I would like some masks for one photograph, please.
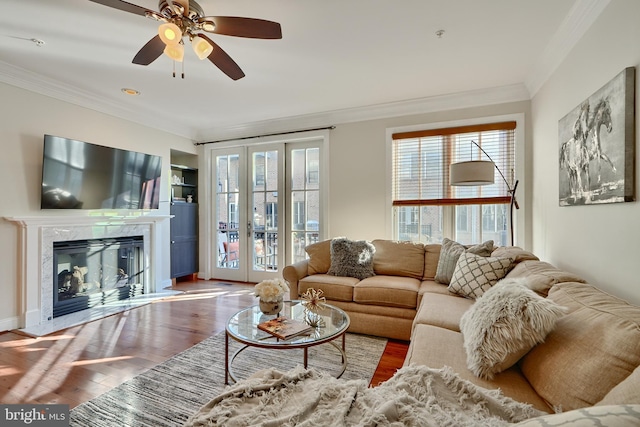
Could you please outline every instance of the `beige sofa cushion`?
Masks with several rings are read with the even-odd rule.
[[[428,244],[424,246],[425,251],[424,256],[424,271],[423,280],[434,280],[437,271],[438,263],[440,256],[441,248],[442,248],[441,244]]]
[[[425,293],[422,298],[418,311],[414,320],[414,328],[416,324],[427,324],[444,328],[458,332],[460,331],[460,320],[463,314],[474,304],[474,300],[451,294]]]
[[[420,280],[423,276],[425,261],[424,245],[420,243],[405,242],[401,241],[381,240],[372,240],[372,243],[376,249],[373,260],[373,267],[375,274],[380,275],[412,277]]]
[[[422,295],[429,293],[434,293],[447,295],[452,296],[457,296],[457,295],[449,291],[448,286],[431,280],[424,280],[421,284],[419,294]]]
[[[422,300],[424,295],[432,293],[441,294],[451,296],[458,296],[452,293],[448,290],[448,286],[436,282],[432,280],[422,280],[418,293],[417,307],[421,307]]]
[[[536,255],[519,247],[515,246],[505,246],[503,247],[499,247],[494,250],[491,255],[493,257],[501,257],[506,258],[506,257],[514,259],[514,265],[523,261],[531,260],[538,261],[539,259]]]
[[[551,288],[548,297],[560,305],[568,308],[568,314],[558,320],[556,327],[547,337],[544,343],[537,346],[522,359],[520,363],[523,372],[536,391],[552,405],[566,411],[593,405],[602,400],[609,391],[626,378],[640,365],[640,307],[631,305],[592,286],[585,284],[569,282],[556,285]]]
[[[331,255],[330,250],[331,244],[331,240],[326,240],[307,246],[305,250],[309,256],[308,267],[308,275],[321,274],[326,274],[331,266]]]
[[[595,405],[633,404],[640,404],[640,367],[637,367],[630,376],[617,385],[599,402]]]
[[[419,280],[407,277],[377,275],[362,280],[355,286],[353,296],[354,302],[365,304],[388,306],[392,307],[415,308],[417,303],[417,299],[420,282]]]
[[[353,290],[355,286],[359,281],[358,279],[352,277],[336,276],[324,274],[315,274],[317,275],[308,276],[301,279],[298,284],[298,291],[300,295],[306,292],[309,288],[322,289],[325,297],[330,300],[345,301],[351,302],[353,299]]]
[[[541,295],[546,296],[549,290],[554,284],[566,282],[576,282],[585,283],[586,281],[575,274],[563,271],[546,262],[530,260],[526,260],[519,263],[508,273],[507,278],[527,278],[530,288]]]
[[[451,330],[430,325],[417,324],[414,328],[404,365],[421,364],[437,369],[447,366],[451,367],[462,378],[482,387],[490,389],[501,389],[504,394],[518,401],[532,404],[536,408],[547,412],[551,412],[550,408],[535,392],[521,373],[517,365],[510,368],[499,374],[491,381],[484,380],[475,376],[466,366],[466,359],[464,351],[462,334]]]

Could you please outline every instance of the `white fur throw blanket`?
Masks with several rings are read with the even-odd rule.
[[[203,407],[186,422],[185,426],[302,426],[306,427],[343,426],[435,426],[504,426],[543,414],[529,405],[518,402],[506,397],[498,390],[487,390],[460,378],[451,368],[433,369],[423,366],[410,366],[400,369],[394,376],[377,387],[369,388],[365,380],[339,380],[312,369],[306,370],[300,366],[284,373],[270,369],[230,387]]]

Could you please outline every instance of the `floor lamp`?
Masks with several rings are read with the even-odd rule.
[[[470,141],[477,146],[489,159],[489,161],[481,160],[467,161],[450,164],[450,185],[455,186],[476,186],[489,185],[494,183],[494,168],[496,169],[506,184],[510,198],[510,218],[509,222],[510,230],[511,245],[514,245],[513,208],[520,209],[516,197],[516,191],[518,184],[518,179],[511,188],[502,172],[494,162],[487,152],[474,141]]]

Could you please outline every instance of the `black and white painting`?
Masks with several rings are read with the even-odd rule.
[[[634,200],[635,116],[635,67],[628,67],[608,83],[584,101],[559,121],[559,206],[566,206],[625,202]]]

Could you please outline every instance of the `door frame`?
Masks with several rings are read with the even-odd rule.
[[[208,243],[209,241],[210,255],[208,262],[212,276],[219,279],[234,281],[246,281],[247,275],[247,262],[245,257],[246,247],[246,235],[247,209],[240,209],[247,206],[247,195],[246,188],[248,188],[247,179],[247,152],[246,147],[238,146],[225,148],[215,149],[210,152],[208,177],[210,175],[210,199],[207,204],[207,214],[210,226]],[[238,165],[238,239],[239,243],[238,254],[238,268],[222,268],[218,267],[219,250],[219,241],[216,208],[217,182],[214,186],[217,174],[216,158],[226,155],[238,155],[239,160]]]
[[[215,153],[222,153],[223,148],[228,150],[245,148],[250,145],[258,145],[278,143],[284,144],[285,152],[289,150],[288,146],[317,140],[321,150],[320,178],[321,186],[321,216],[322,226],[320,232],[320,240],[326,239],[330,235],[329,204],[329,180],[330,130],[315,130],[286,135],[280,135],[257,137],[250,143],[244,138],[212,144],[201,145],[198,149],[199,160],[199,169],[205,173],[199,174],[199,198],[204,211],[199,217],[201,234],[199,251],[200,263],[200,270],[198,277],[204,280],[219,279],[223,280],[248,281],[246,275],[238,275],[228,279],[216,277],[214,269],[217,253],[215,216],[213,209],[215,209],[214,166]],[[277,276],[281,277],[283,268],[291,262],[292,250],[288,241],[291,230],[287,223],[289,205],[287,201],[287,206],[283,206],[283,215],[279,215],[279,222],[284,221],[284,228],[280,228],[279,233],[285,233],[286,239],[279,239],[279,245],[284,245],[285,251],[279,250],[283,256]],[[240,218],[246,226],[246,209],[239,214],[245,216]],[[246,169],[243,175],[246,182],[247,173]]]

